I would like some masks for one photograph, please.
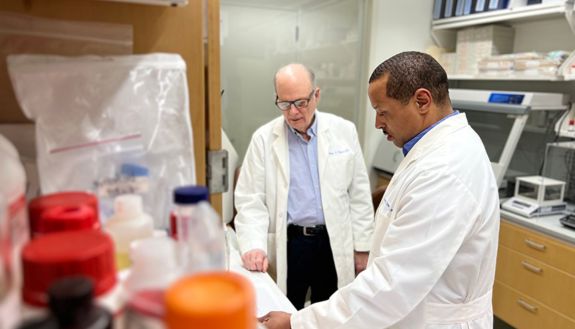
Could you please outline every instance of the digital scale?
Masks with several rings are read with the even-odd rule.
[[[542,216],[551,215],[561,213],[566,210],[566,204],[563,200],[565,187],[565,182],[541,176],[517,177],[514,196],[502,204],[503,209],[513,212],[528,218]]]

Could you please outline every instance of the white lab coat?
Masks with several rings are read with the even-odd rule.
[[[475,329],[492,328],[493,321],[491,298],[498,241],[499,217],[498,191],[492,169],[481,140],[468,124],[465,114],[459,114],[445,120],[429,131],[410,151],[395,173],[376,213],[376,225],[368,267],[349,285],[339,290],[327,301],[314,304],[291,316],[292,329],[326,328],[331,329],[431,328],[436,329],[458,328]]]
[[[354,251],[368,251],[374,226],[374,217],[369,182],[355,127],[351,122],[331,114],[316,111],[317,129],[318,166],[322,205],[338,278],[338,287],[342,287],[354,279]],[[235,202],[237,213],[235,223],[239,244],[242,254],[253,249],[261,249],[267,252],[270,267],[268,271],[276,280],[281,290],[286,293],[287,261],[287,220],[288,196],[290,177],[288,140],[287,135],[288,130],[282,115],[259,128],[253,135],[242,165],[235,192]]]

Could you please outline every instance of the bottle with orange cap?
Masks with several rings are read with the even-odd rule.
[[[165,315],[166,328],[173,329],[203,328],[218,329],[255,329],[258,325],[256,317],[255,292],[249,280],[236,273],[223,272],[206,272],[184,277],[171,286],[167,291],[165,297],[166,304]]]

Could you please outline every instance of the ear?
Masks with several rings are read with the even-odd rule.
[[[316,101],[318,104],[320,99],[321,93],[320,88],[318,87],[316,87],[315,94]]]
[[[415,91],[413,98],[416,106],[419,112],[423,114],[428,112],[431,106],[432,100],[431,92],[427,89],[423,88],[420,88]]]

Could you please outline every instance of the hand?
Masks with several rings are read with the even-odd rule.
[[[259,249],[254,249],[247,252],[242,255],[243,266],[247,269],[251,271],[255,271],[266,272],[268,268],[268,259],[266,254],[263,250]]]
[[[258,319],[258,321],[264,325],[268,329],[291,329],[291,324],[290,322],[291,314],[285,312],[273,311]]]
[[[367,266],[368,256],[369,258],[369,252],[362,252],[354,251],[354,256],[355,274],[356,276],[363,271],[364,271]]]

